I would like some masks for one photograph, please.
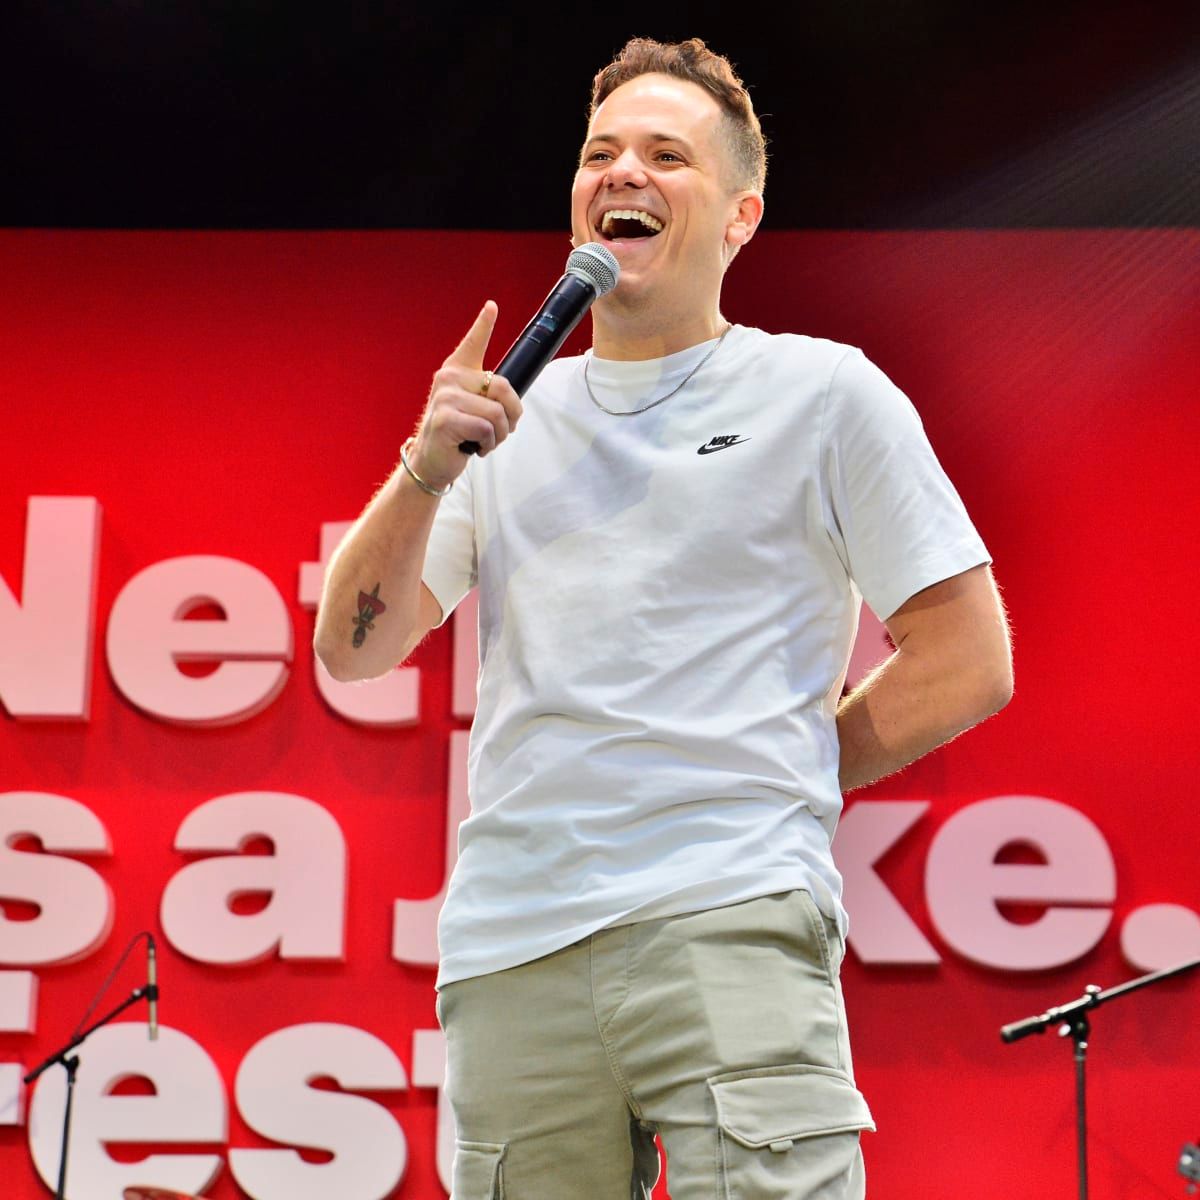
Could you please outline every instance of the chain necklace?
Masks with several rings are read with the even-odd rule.
[[[641,414],[665,402],[679,392],[711,358],[717,351],[732,328],[732,324],[727,324],[716,343],[679,384],[664,396],[641,407],[630,410],[612,410],[600,402],[592,390],[588,377],[588,367],[591,357],[590,351],[584,363],[583,376],[588,396],[594,405],[606,414],[614,416],[629,416]]]

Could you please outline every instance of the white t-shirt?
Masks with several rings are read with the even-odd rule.
[[[860,597],[885,619],[918,590],[991,559],[932,451],[911,402],[857,349],[826,340],[735,326],[715,354],[675,396],[639,415],[609,416],[588,398],[581,357],[551,362],[526,397],[521,427],[495,453],[471,462],[437,513],[422,576],[447,616],[472,586],[480,587],[480,678],[469,756],[470,816],[459,829],[459,856],[440,919],[441,985],[534,960],[606,926],[709,908],[803,886],[845,928],[830,842],[841,807],[835,713],[857,625]],[[710,342],[652,362],[591,360],[587,375],[598,400],[610,409],[636,409],[673,389],[714,345]]]

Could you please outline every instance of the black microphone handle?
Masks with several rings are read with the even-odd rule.
[[[1001,1027],[1000,1035],[1003,1042],[1010,1043],[1014,1042],[1032,1034],[1042,1034],[1048,1026],[1044,1016],[1027,1018]]]
[[[493,373],[506,379],[519,396],[523,396],[554,356],[596,299],[594,286],[579,275],[569,272],[563,275],[544,301],[538,312],[514,342]],[[458,446],[465,455],[477,453],[481,447],[476,441],[464,441]]]

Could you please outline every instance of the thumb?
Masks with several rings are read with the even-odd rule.
[[[447,363],[481,370],[485,353],[498,316],[498,307],[494,301],[488,300],[483,307],[469,330],[458,346],[448,358]]]

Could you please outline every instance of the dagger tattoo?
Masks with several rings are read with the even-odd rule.
[[[353,636],[352,643],[355,648],[359,647],[363,644],[367,631],[374,628],[373,621],[375,617],[385,611],[387,606],[378,597],[380,583],[377,583],[370,595],[360,590],[358,596],[359,613],[351,619],[356,627]]]

